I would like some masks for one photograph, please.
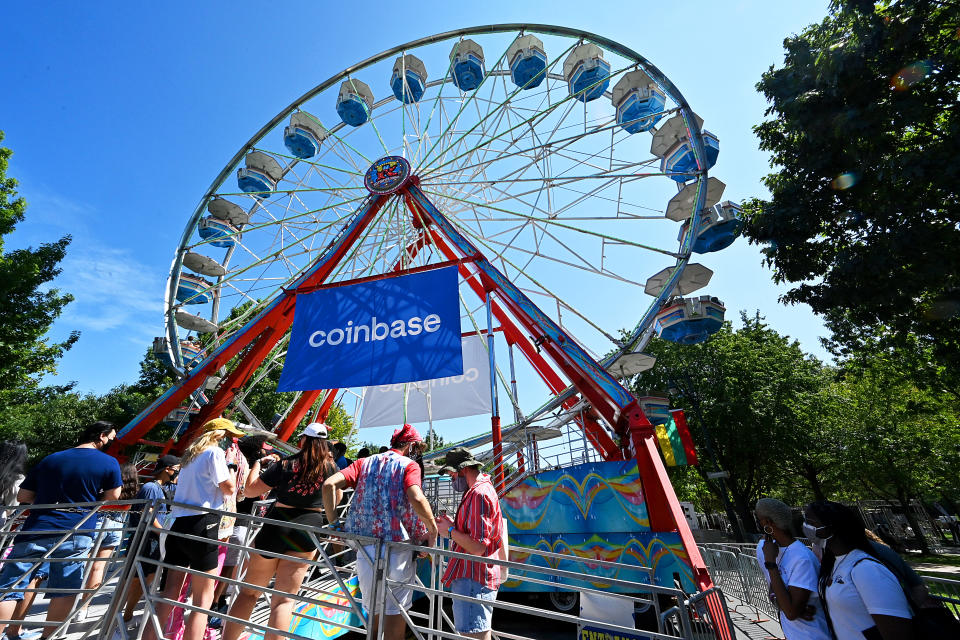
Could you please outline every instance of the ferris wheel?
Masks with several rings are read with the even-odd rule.
[[[459,263],[462,328],[465,333],[488,328],[486,299],[494,298],[496,320],[511,344],[517,343],[550,398],[525,396],[547,413],[589,398],[579,393],[569,372],[550,363],[550,342],[568,343],[572,359],[603,368],[595,374],[616,379],[653,365],[640,352],[653,334],[682,343],[700,342],[723,324],[723,302],[708,296],[685,297],[709,283],[711,269],[690,261],[692,254],[714,252],[730,244],[739,230],[738,207],[722,200],[723,183],[707,174],[718,157],[719,144],[676,87],[656,66],[630,48],[590,33],[563,27],[511,24],[462,29],[405,43],[344,69],[304,94],[258,130],[225,165],[186,222],[165,289],[165,336],[155,339],[154,349],[183,379],[204,378],[192,384],[187,403],[163,416],[182,425],[207,402],[205,394],[239,405],[257,384],[271,384],[270,372],[283,368],[289,332],[246,347],[260,354],[243,377],[210,358],[231,351],[248,329],[314,272],[318,262],[350,232],[350,244],[323,273],[325,283],[344,283],[463,258],[464,246],[482,256],[501,279],[498,287],[474,264]],[[383,198],[360,229],[351,226],[376,194],[364,176],[383,158],[399,158],[415,179],[409,195]],[[282,418],[297,421],[322,398],[329,409],[333,392],[292,395]],[[158,408],[168,411],[172,395],[166,394],[119,434],[129,439],[154,426]],[[665,409],[653,399],[642,407],[652,422],[663,418]],[[341,403],[349,396],[360,410],[363,390],[335,390]],[[519,408],[518,392],[501,373],[504,391]],[[516,296],[526,301],[518,308],[508,304]],[[223,389],[224,375],[232,375],[230,389]],[[517,320],[532,312],[532,323]]]

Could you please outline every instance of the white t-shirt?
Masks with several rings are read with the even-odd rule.
[[[218,485],[230,477],[230,473],[227,467],[224,452],[218,447],[210,447],[202,452],[181,470],[178,476],[178,483],[173,501],[216,509],[222,509],[224,502],[224,496]],[[171,510],[171,518],[201,514],[202,513],[175,505]]]
[[[777,562],[783,582],[788,588],[792,586],[804,589],[811,593],[807,604],[815,608],[814,620],[807,620],[800,617],[791,621],[781,611],[779,617],[785,640],[831,640],[826,618],[818,594],[818,580],[820,565],[814,554],[798,540],[796,540],[785,548],[780,547]],[[764,566],[763,545],[765,541],[761,539],[757,547],[756,554],[768,584],[770,583],[770,574]]]
[[[871,614],[887,615],[910,619],[912,615],[907,600],[897,579],[886,567],[858,548],[845,555],[837,557],[826,591],[826,599],[831,620],[838,640],[863,640],[863,631],[876,625]]]

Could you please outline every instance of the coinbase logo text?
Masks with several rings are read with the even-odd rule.
[[[425,317],[413,316],[405,320],[399,319],[389,322],[380,322],[374,315],[368,324],[355,324],[349,320],[345,327],[326,330],[317,330],[310,334],[308,342],[311,347],[334,346],[340,345],[400,338],[408,336],[416,336],[422,333],[433,333],[440,329],[442,323],[439,314],[430,314]]]

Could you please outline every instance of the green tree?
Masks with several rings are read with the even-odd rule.
[[[960,45],[957,3],[931,0],[870,1],[836,0],[824,20],[785,40],[785,63],[764,73],[757,87],[769,100],[768,119],[754,129],[775,170],[763,180],[771,194],[769,200],[754,199],[748,206],[745,233],[753,243],[762,244],[777,281],[794,284],[783,299],[790,303],[806,303],[828,320],[838,351],[860,348],[865,340],[881,340],[896,348],[917,340],[953,377],[952,387],[960,388],[960,166],[956,159],[960,131]]]
[[[6,251],[5,239],[25,217],[26,203],[16,192],[17,180],[5,176],[12,151],[0,146],[0,401],[7,405],[29,399],[24,394],[36,390],[43,375],[55,372],[57,360],[79,339],[79,332],[73,332],[63,342],[52,342],[45,337],[54,321],[73,298],[57,289],[45,287],[62,271],[59,265],[71,240],[70,235],[38,247]],[[4,136],[0,131],[0,143]]]
[[[920,532],[919,524],[908,507],[911,500],[934,499],[957,491],[957,471],[960,467],[960,419],[954,398],[948,394],[918,387],[895,355],[876,354],[870,358],[863,358],[847,363],[840,386],[850,408],[845,417],[842,440],[835,444],[843,449],[845,482],[840,497],[855,499],[867,497],[885,499],[901,507],[915,532]],[[925,553],[929,553],[926,541],[918,534],[917,541]]]
[[[755,527],[752,512],[756,500],[771,493],[783,479],[785,460],[792,456],[802,457],[803,453],[790,450],[792,445],[802,441],[814,413],[809,404],[828,382],[821,363],[801,350],[799,344],[771,329],[758,314],[752,317],[742,314],[743,327],[735,331],[729,323],[703,343],[686,346],[655,339],[646,350],[657,357],[657,366],[629,381],[636,395],[663,392],[676,384],[686,393],[674,399],[674,404],[684,407],[701,462],[696,471],[714,496],[720,496],[720,486],[706,478],[706,472],[715,470],[708,454],[704,435],[708,430],[720,469],[731,472],[727,483],[737,514],[748,529]],[[679,471],[671,470],[671,477],[679,481],[687,496],[696,496],[698,492],[689,470]],[[694,410],[699,402],[701,411]]]

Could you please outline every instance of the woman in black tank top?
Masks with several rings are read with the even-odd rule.
[[[253,543],[256,549],[292,556],[288,558],[269,557],[252,552],[243,587],[231,608],[228,615],[248,620],[265,585],[275,578],[274,589],[294,595],[298,593],[310,566],[296,558],[314,559],[317,553],[316,546],[306,531],[282,524],[293,523],[319,528],[324,525],[321,489],[324,480],[338,471],[328,445],[326,424],[314,423],[309,425],[300,436],[300,452],[279,461],[274,454],[255,462],[250,471],[245,489],[245,495],[258,495],[272,489],[277,500],[265,517],[281,522],[265,524]],[[271,610],[269,626],[282,631],[287,631],[291,621],[294,602],[292,598],[273,595],[271,599]],[[227,621],[222,640],[237,640],[243,631],[244,624]],[[278,460],[265,470],[259,471],[268,458]]]

